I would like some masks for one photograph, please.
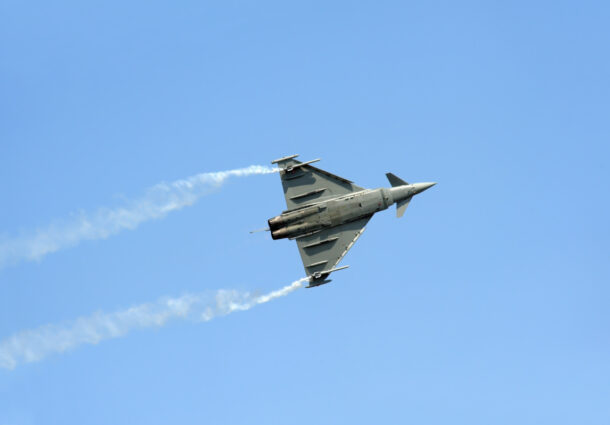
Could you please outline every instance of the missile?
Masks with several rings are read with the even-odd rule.
[[[294,154],[296,155],[292,155],[281,158],[271,161],[271,164],[274,164],[289,160],[295,158],[299,156],[298,154]]]
[[[293,172],[293,171],[306,165],[312,164],[313,163],[318,162],[322,159],[319,158],[317,159],[316,159],[301,163],[286,167],[284,170],[286,172]]]
[[[341,270],[346,269],[350,266],[348,265],[336,268],[334,268],[329,270],[321,271],[314,272],[310,277],[314,279],[314,280],[317,279],[321,278],[322,275],[328,274]]]

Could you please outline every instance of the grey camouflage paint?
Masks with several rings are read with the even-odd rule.
[[[437,183],[420,183],[410,184],[390,173],[385,174],[393,187],[374,189],[365,189],[348,180],[310,165],[320,160],[314,160],[303,163],[295,159],[297,155],[271,161],[280,168],[280,175],[288,209],[281,214],[268,220],[269,229],[273,239],[289,238],[296,240],[306,273],[311,278],[309,287],[318,286],[331,281],[327,279],[330,273],[347,267],[336,268],[338,264],[363,232],[366,224],[374,214],[396,204],[398,217],[402,216],[413,196],[426,190]]]

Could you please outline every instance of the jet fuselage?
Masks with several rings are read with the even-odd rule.
[[[279,215],[268,220],[269,227],[273,239],[292,238],[297,238],[301,236],[311,235],[325,228],[330,228],[371,216],[377,212],[384,210],[395,203],[408,200],[414,195],[423,191],[432,186],[434,183],[417,183],[398,186],[390,188],[368,189],[306,205],[300,208],[286,211]]]

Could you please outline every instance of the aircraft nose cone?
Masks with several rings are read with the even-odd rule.
[[[418,194],[428,189],[436,184],[436,182],[427,182],[423,183],[416,183],[412,185],[415,187],[415,194]]]

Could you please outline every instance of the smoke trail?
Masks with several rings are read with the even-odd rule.
[[[109,313],[99,312],[87,317],[81,317],[73,321],[58,325],[49,324],[35,329],[22,331],[0,342],[0,368],[13,369],[19,364],[39,361],[53,353],[61,353],[83,344],[96,344],[107,339],[122,337],[133,329],[164,326],[170,319],[189,319],[197,321],[208,321],[218,316],[224,316],[236,311],[244,311],[256,306],[284,296],[302,287],[307,278],[303,278],[275,291],[262,295],[233,290],[219,290],[214,294],[190,294],[175,298],[163,298],[154,303],[150,303],[134,306],[126,310]]]
[[[183,180],[178,180],[171,183],[162,183],[148,189],[142,198],[131,201],[125,206],[111,209],[103,208],[92,214],[81,213],[77,216],[62,223],[53,224],[37,231],[32,235],[0,241],[0,268],[22,260],[38,260],[49,254],[64,248],[74,246],[84,240],[104,239],[125,229],[134,229],[143,222],[164,217],[168,213],[191,205],[204,195],[219,187],[230,177],[272,173],[278,170],[274,168],[254,165],[246,168],[224,171],[198,174]]]

